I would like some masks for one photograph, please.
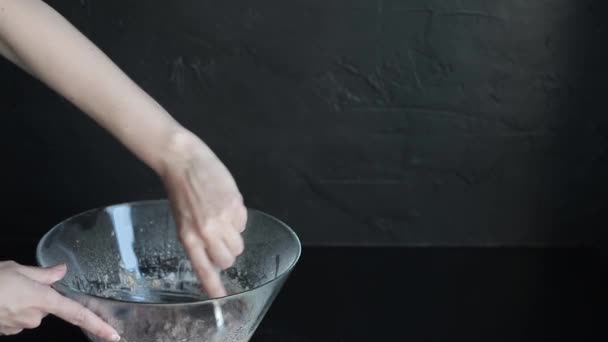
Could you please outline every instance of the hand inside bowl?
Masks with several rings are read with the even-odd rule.
[[[204,288],[211,298],[224,297],[227,293],[220,279],[219,272],[232,266],[237,256],[243,252],[244,244],[241,235],[247,222],[247,210],[243,203],[243,199],[232,176],[227,169],[206,145],[192,133],[186,131],[176,137],[170,149],[166,166],[160,173],[168,193],[181,241],[196,272]]]

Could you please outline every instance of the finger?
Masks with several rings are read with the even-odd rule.
[[[208,246],[206,250],[211,260],[218,268],[222,269],[226,269],[232,266],[235,260],[235,257],[228,247],[224,241],[225,240],[221,237],[213,241],[207,242],[206,246]]]
[[[30,279],[42,284],[47,285],[51,285],[56,282],[62,279],[65,275],[67,271],[67,268],[65,264],[62,264],[47,268],[20,265],[16,268],[17,272]]]
[[[182,229],[182,231],[189,232],[188,241],[191,245],[196,245],[205,247],[208,254],[214,264],[223,269],[230,267],[234,261],[234,257],[230,252],[228,248],[223,241],[217,234],[216,226],[207,224],[202,220],[199,211],[191,210],[192,215],[192,220],[183,220],[182,224],[186,225],[191,224],[197,228],[198,235],[192,236],[193,229]],[[190,173],[188,179],[190,187],[186,192],[190,195],[185,198],[190,199],[190,208],[195,208],[198,206],[193,204],[192,199],[197,203],[202,203],[202,196],[196,190],[201,187],[194,186],[198,184],[199,179]]]
[[[0,336],[5,335],[5,336],[16,335],[22,332],[24,330],[22,329],[8,328],[4,328],[0,327]]]
[[[240,206],[237,210],[235,215],[233,215],[232,222],[233,225],[238,232],[241,233],[246,229],[246,227],[248,216],[248,212],[245,206]]]
[[[243,238],[237,230],[233,229],[226,229],[224,233],[224,241],[226,245],[229,249],[231,253],[235,256],[241,255],[244,249],[244,245]]]
[[[186,249],[192,265],[201,282],[204,289],[211,298],[216,298],[226,296],[227,293],[222,283],[219,273],[210,260],[202,244],[189,244]]]
[[[23,312],[19,320],[19,327],[26,329],[34,329],[39,327],[46,313],[41,312],[41,310],[30,309]]]
[[[78,303],[61,295],[52,289],[47,287],[46,295],[46,311],[68,322],[81,328],[102,339],[109,341],[119,341],[120,338],[116,330],[91,311]]]

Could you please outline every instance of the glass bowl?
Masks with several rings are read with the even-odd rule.
[[[167,200],[126,203],[90,210],[67,219],[50,230],[39,242],[36,253],[38,264],[44,268],[65,262],[69,268],[64,279],[52,286],[60,293],[86,306],[118,330],[123,342],[153,342],[248,341],[253,334],[300,257],[301,245],[297,236],[286,224],[260,211],[249,209],[247,227],[243,234],[245,250],[232,267],[220,273],[228,293],[226,297],[211,299],[204,293],[178,238],[170,206]],[[101,340],[84,331],[93,342]]]

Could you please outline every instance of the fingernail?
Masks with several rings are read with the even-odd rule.
[[[116,333],[114,333],[113,335],[112,333],[111,340],[111,341],[116,342],[120,341],[121,337]]]

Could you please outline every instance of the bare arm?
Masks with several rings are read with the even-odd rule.
[[[162,172],[163,165],[162,154],[157,152],[166,149],[168,144],[183,129],[164,109],[142,90],[126,75],[99,49],[59,14],[41,0],[0,0],[0,51],[7,57],[70,101],[111,133],[140,158],[158,172]]]
[[[57,12],[40,0],[0,0],[0,53],[73,103],[85,113],[110,132],[130,150],[160,175],[170,198],[181,238],[192,263],[207,292],[214,298],[227,294],[216,271],[231,266],[244,247],[240,232],[244,229],[247,215],[241,195],[232,176],[207,145],[175,121],[162,107],[140,88],[99,49]]]

